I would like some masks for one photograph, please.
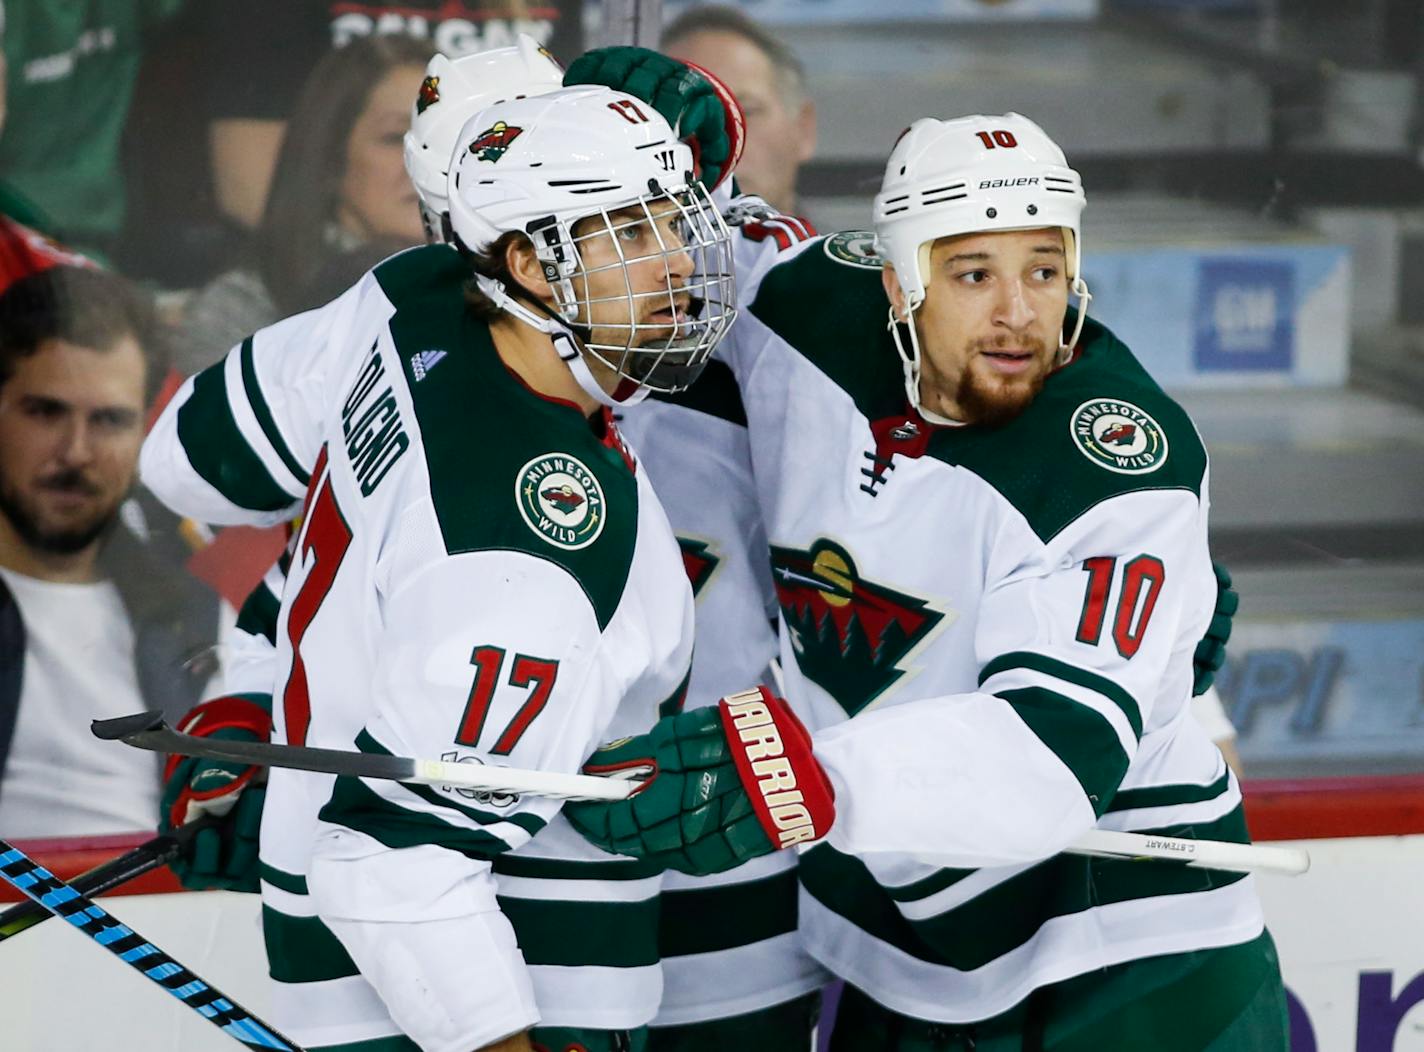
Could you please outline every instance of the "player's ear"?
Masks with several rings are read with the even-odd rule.
[[[795,120],[797,160],[803,163],[809,161],[814,154],[818,139],[817,114],[813,100],[807,99],[803,101]]]
[[[542,265],[537,258],[533,244],[526,238],[511,239],[505,247],[504,265],[506,270],[519,286],[535,296],[547,302],[552,302],[553,296],[552,288],[544,275]]]
[[[905,298],[893,265],[887,262],[882,266],[882,283],[888,299],[894,308],[897,318],[904,319],[905,315]]]

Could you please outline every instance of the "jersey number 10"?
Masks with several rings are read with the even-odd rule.
[[[1165,569],[1161,560],[1154,556],[1143,554],[1126,563],[1112,630],[1113,641],[1123,658],[1131,658],[1139,649],[1165,579]],[[1080,642],[1095,646],[1100,641],[1117,561],[1116,557],[1097,557],[1084,560],[1083,569],[1089,576],[1083,608],[1075,638]]]

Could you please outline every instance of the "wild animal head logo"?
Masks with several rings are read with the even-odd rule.
[[[522,134],[523,129],[517,126],[509,126],[503,121],[497,121],[492,127],[483,132],[469,145],[468,150],[479,161],[498,162],[516,138]]]
[[[584,497],[575,491],[571,485],[566,484],[556,487],[551,487],[542,491],[541,496],[561,511],[571,513],[584,503]]]
[[[439,84],[441,79],[437,76],[426,76],[421,84],[416,101],[416,109],[417,115],[422,114],[432,105],[440,101]]]
[[[1100,441],[1105,444],[1120,445],[1130,445],[1137,430],[1134,424],[1121,424],[1111,428],[1102,435]]]

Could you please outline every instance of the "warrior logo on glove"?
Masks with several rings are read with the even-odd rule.
[[[800,842],[817,839],[825,830],[820,831],[798,783],[795,770],[787,755],[781,736],[761,689],[757,688],[726,697],[721,704],[725,731],[729,739],[741,742],[743,749],[733,753],[745,784],[756,786],[760,794],[750,794],[752,803],[763,819],[763,827],[777,829],[777,847],[783,849]]]

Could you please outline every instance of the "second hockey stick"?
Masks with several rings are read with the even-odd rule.
[[[178,828],[171,833],[158,836],[71,879],[69,883],[77,891],[90,897],[102,894],[165,865],[180,854],[195,835],[203,829],[218,827],[220,819],[213,817],[203,817]],[[0,912],[0,941],[10,938],[53,917],[52,912],[28,899]]]
[[[0,877],[36,903],[65,920],[198,1013],[248,1049],[282,1052],[302,1052],[300,1047],[258,1019],[93,902],[8,843],[0,839]]]
[[[98,737],[156,751],[356,777],[534,795],[564,799],[623,800],[638,787],[635,780],[408,758],[259,742],[234,742],[191,736],[171,729],[158,712],[149,712],[94,722],[91,731]],[[1120,858],[1174,862],[1199,867],[1243,872],[1257,870],[1297,875],[1308,870],[1309,858],[1303,850],[1092,829],[1066,850],[1070,853]]]

